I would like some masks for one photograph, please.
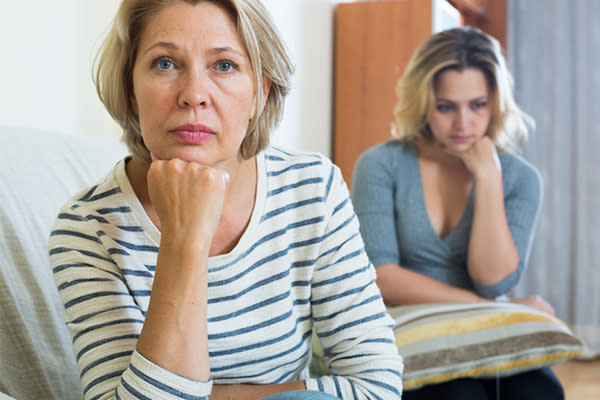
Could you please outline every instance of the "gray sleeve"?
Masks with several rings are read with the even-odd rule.
[[[375,267],[388,263],[398,264],[400,260],[394,213],[394,180],[391,165],[391,161],[386,158],[385,147],[379,146],[364,152],[357,162],[354,170],[352,188],[352,202],[359,220],[361,233],[368,256]]]
[[[538,171],[530,164],[514,155],[506,156],[510,159],[503,166],[503,178],[506,216],[510,231],[519,256],[519,263],[517,269],[503,280],[493,285],[483,285],[477,282],[473,282],[476,290],[479,294],[487,298],[494,298],[504,294],[516,286],[520,279],[527,265],[537,222],[542,203],[542,179]]]

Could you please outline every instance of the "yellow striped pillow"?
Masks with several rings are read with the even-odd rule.
[[[585,353],[585,346],[559,319],[525,306],[511,303],[490,303],[469,304],[432,304],[412,306],[390,307],[388,311],[395,321],[394,330],[399,351],[403,357],[405,366],[403,377],[404,390],[464,377],[489,377],[504,376],[548,366]]]
[[[398,349],[404,360],[403,386],[405,390],[415,389],[428,384],[439,383],[458,378],[506,376],[517,373],[549,366],[586,353],[585,345],[559,319],[526,306],[510,303],[492,303],[460,304],[449,303],[394,307],[387,308],[395,322],[394,330]],[[311,377],[329,374],[316,334],[313,340],[313,356],[310,369]]]

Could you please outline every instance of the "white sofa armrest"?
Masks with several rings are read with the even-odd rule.
[[[63,306],[59,299],[50,267],[47,246],[48,235],[59,209],[72,195],[95,182],[107,173],[112,166],[127,153],[124,145],[115,139],[84,136],[71,136],[49,132],[0,126],[0,333],[0,393],[0,399],[13,398],[20,399],[81,400],[82,392],[69,332],[65,325]]]

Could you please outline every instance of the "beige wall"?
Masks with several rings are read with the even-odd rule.
[[[116,0],[21,0],[12,2],[0,12],[0,32],[3,60],[0,64],[0,85],[2,92],[0,99],[0,124],[42,128],[76,134],[114,135],[116,129],[96,98],[90,76],[92,56],[100,35],[108,24],[115,8]]]

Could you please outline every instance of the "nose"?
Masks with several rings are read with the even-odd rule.
[[[178,98],[179,106],[183,108],[189,108],[206,107],[209,103],[209,79],[206,72],[200,71],[188,71],[182,80],[182,86]]]
[[[456,115],[455,124],[457,129],[461,131],[465,129],[468,125],[468,123],[470,119],[470,110],[466,109],[462,108],[464,109],[459,109]]]

